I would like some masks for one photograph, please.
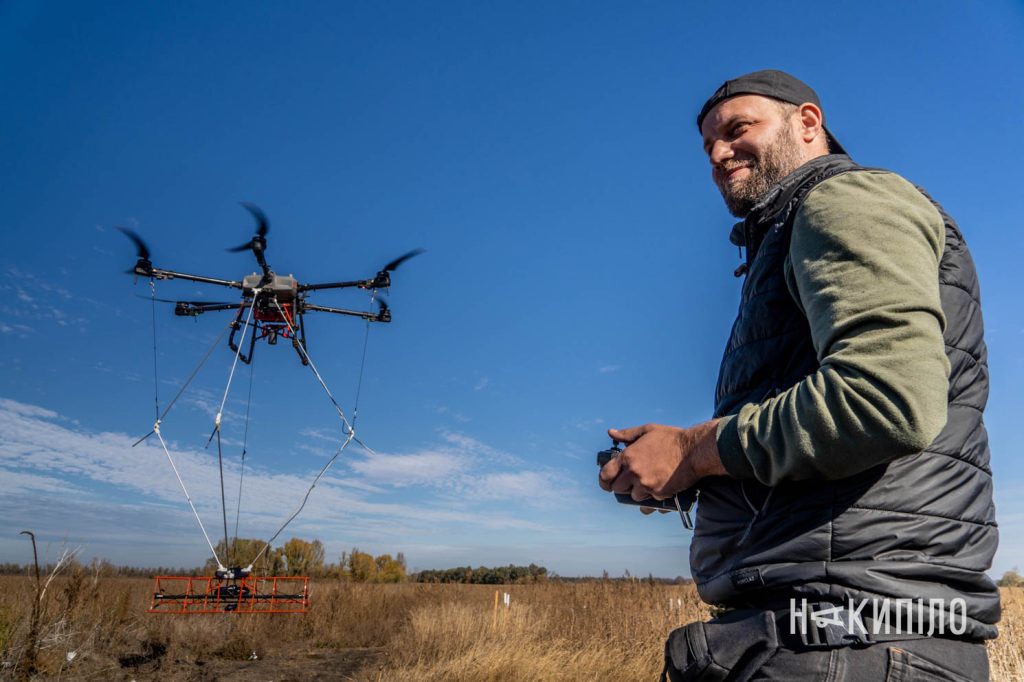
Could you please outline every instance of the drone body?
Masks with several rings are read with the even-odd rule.
[[[240,280],[220,279],[154,267],[147,246],[137,234],[126,228],[118,228],[136,244],[138,260],[129,273],[154,280],[180,279],[241,290],[240,302],[180,301],[161,301],[175,304],[174,315],[192,317],[208,312],[235,310],[236,314],[228,341],[229,346],[245,364],[251,362],[256,341],[266,339],[269,345],[275,345],[279,338],[290,339],[303,364],[308,364],[304,319],[306,312],[324,312],[357,317],[373,322],[391,322],[391,313],[386,303],[378,294],[378,290],[390,288],[391,273],[404,261],[423,252],[421,248],[411,251],[384,266],[374,277],[368,279],[310,284],[302,284],[292,275],[277,275],[267,264],[265,256],[269,223],[261,210],[252,204],[242,203],[257,219],[257,232],[249,242],[228,250],[233,252],[252,251],[262,271],[247,275]],[[362,311],[316,305],[306,300],[312,290],[358,288],[371,291],[371,297],[378,305],[378,311]],[[252,327],[247,354],[241,354],[235,340],[236,334],[247,326]]]

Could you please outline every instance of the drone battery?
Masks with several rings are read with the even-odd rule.
[[[264,290],[272,292],[280,303],[285,303],[293,301],[296,296],[298,288],[298,284],[295,278],[290,275],[279,275],[273,274],[270,283],[263,286]],[[243,293],[246,295],[251,295],[253,290],[259,286],[263,280],[263,276],[258,273],[253,273],[244,277],[242,282],[243,286]]]

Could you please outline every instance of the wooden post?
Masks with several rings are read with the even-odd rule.
[[[499,594],[500,590],[495,590],[494,603],[492,619],[492,632],[496,632],[497,618],[498,605],[499,599]]]

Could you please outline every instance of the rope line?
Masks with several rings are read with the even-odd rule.
[[[212,354],[213,350],[219,345],[225,334],[232,324],[229,322],[214,341],[198,364],[180,388],[177,393],[167,406],[162,414],[159,415],[153,430],[137,440],[131,447],[134,447],[146,440],[150,436],[154,434],[156,429],[167,415],[173,406],[197,375],[199,371]]]
[[[355,432],[353,427],[346,418],[342,409],[335,399],[303,346],[299,344],[300,349],[309,366],[334,406],[347,432],[345,440],[328,462],[322,467],[306,492],[301,503],[297,508],[266,543],[245,570],[250,571],[263,554],[270,548],[272,544],[284,530],[303,510],[313,490],[324,475],[347,447],[355,438]],[[272,301],[291,331],[294,332],[291,324],[275,297]],[[363,445],[368,450],[370,449]]]
[[[160,431],[159,424],[154,426],[154,432],[157,436],[168,460],[186,497],[189,505],[208,544],[220,570],[224,570],[224,566],[217,554],[215,549],[196,509],[192,501],[191,497],[171,456]]]
[[[335,408],[348,433],[354,434],[354,430],[345,415],[343,410],[327,386],[312,360],[308,354],[302,343],[298,345],[302,355],[308,363],[308,365]],[[291,324],[275,297],[272,301],[278,310],[288,327],[290,332],[294,335],[294,330]]]
[[[238,496],[236,507],[236,516],[233,539],[237,542],[244,476],[246,455],[247,455],[247,437],[249,425],[253,386],[254,374],[254,365],[250,363],[250,377],[248,395],[246,406],[245,424],[244,431],[242,449]]]
[[[244,344],[250,321],[258,298],[262,289],[253,289],[253,299],[246,318],[232,364],[227,383],[223,394],[221,403],[215,418],[215,425],[214,432],[219,431],[224,408],[237,366],[240,355],[241,349]],[[208,446],[214,435],[212,432],[206,446]],[[253,334],[256,333],[254,328]]]
[[[226,503],[224,479],[224,474],[221,437],[221,432],[219,428],[216,431],[218,457],[218,461],[220,473],[220,485],[222,501],[222,510],[224,537],[224,551],[228,554],[229,546],[229,540],[227,526]],[[230,563],[230,555],[228,559]]]
[[[236,350],[220,406],[216,415],[214,429],[207,442],[207,448],[215,434],[217,441],[218,464],[222,505],[222,513],[224,536],[224,551],[229,552],[229,539],[227,527],[226,497],[225,490],[221,432],[221,424],[223,412],[237,366],[241,351],[255,307],[261,291],[258,287],[252,291],[253,296]],[[257,333],[254,328],[253,334]]]
[[[368,318],[365,322],[364,344],[363,345],[361,362],[358,377],[352,416],[352,426],[354,427],[358,418],[358,408],[365,365],[370,327],[370,321]],[[375,300],[376,290],[374,289],[371,294],[370,299],[370,303],[371,309]]]
[[[353,440],[371,454],[376,453],[356,436],[354,426],[356,419],[368,344],[369,320],[367,324],[351,424],[302,343],[298,344],[299,351],[335,409],[341,422],[344,441],[333,455],[318,472],[295,510],[266,542],[245,570],[250,571],[292,521],[303,511],[314,489]],[[237,318],[227,324],[164,410],[160,414],[158,392],[155,396],[157,417],[152,431],[134,443],[133,447],[155,433],[216,562],[219,570],[226,570],[206,529],[163,437],[160,429],[162,421],[196,376],[229,329],[237,323]],[[215,421],[214,429],[207,442],[207,448],[215,435],[217,440],[224,532],[224,551],[229,553],[229,539],[227,522],[222,443],[220,430],[223,413],[237,367],[241,352],[261,289],[253,289],[252,299],[235,354]],[[250,380],[247,400],[235,525],[235,539],[237,539],[244,478],[244,467],[251,410],[254,370],[250,364]],[[293,337],[296,329],[275,296],[268,297],[286,324]],[[155,310],[155,288],[150,281],[153,296],[154,374],[156,384],[157,356]],[[371,297],[372,304],[375,292]]]
[[[259,559],[267,550],[288,525],[300,514],[317,484],[354,438],[354,432],[350,431],[345,441],[328,462],[321,469],[306,492],[301,503],[291,515],[264,545],[264,546],[245,570],[250,571]]]
[[[157,368],[157,344],[156,321],[156,308],[155,285],[154,278],[149,278],[149,285],[151,292],[152,324],[153,350],[154,388],[154,398],[155,416],[158,421],[160,419],[159,398],[159,384]]]

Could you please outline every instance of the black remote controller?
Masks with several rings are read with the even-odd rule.
[[[670,498],[660,500],[649,498],[638,501],[633,499],[631,495],[624,493],[615,493],[616,500],[620,503],[658,510],[673,511],[678,511],[686,528],[693,529],[693,524],[690,514],[696,502],[698,493],[697,489],[687,489]],[[621,454],[623,450],[617,441],[613,441],[613,446],[597,453],[597,466],[602,467]]]

